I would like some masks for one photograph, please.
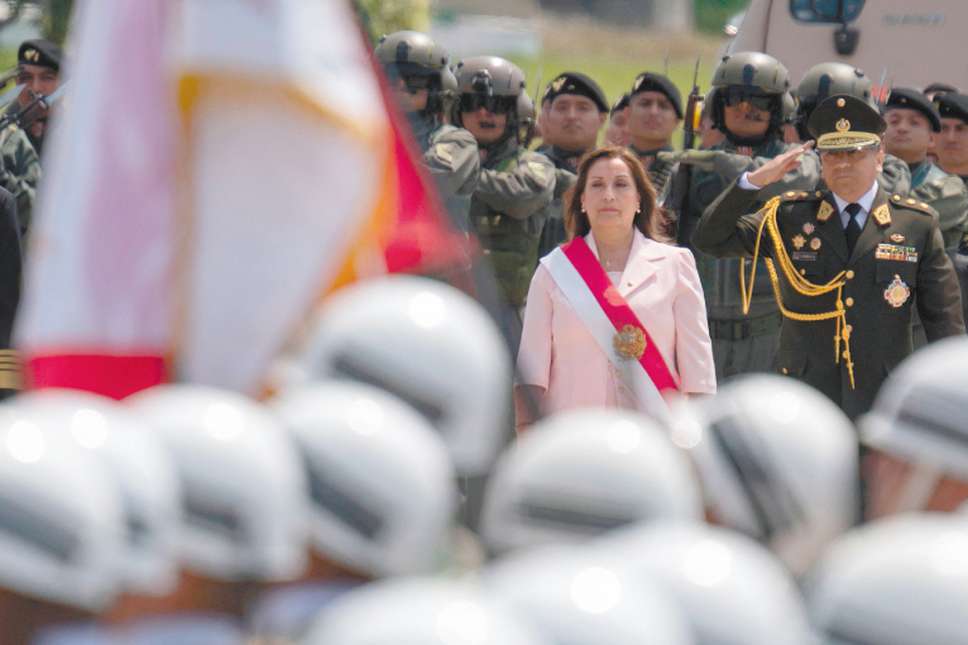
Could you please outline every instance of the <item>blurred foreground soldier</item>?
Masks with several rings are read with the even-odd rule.
[[[465,59],[457,67],[458,90],[457,123],[471,132],[479,145],[482,167],[480,178],[471,203],[471,223],[493,268],[506,306],[501,327],[512,347],[518,346],[521,325],[519,309],[524,305],[531,277],[537,265],[539,240],[554,195],[555,169],[548,157],[524,148],[519,141],[518,97],[525,89],[525,76],[517,66],[501,58],[488,56]]]
[[[936,514],[912,514],[870,524],[847,535],[831,549],[816,570],[806,590],[810,618],[823,643],[868,643],[882,645],[965,645],[968,628],[968,524],[963,516]]]
[[[845,94],[827,98],[812,114],[808,127],[817,140],[827,191],[805,192],[789,191],[758,210],[760,192],[796,168],[810,143],[783,154],[753,172],[746,173],[705,212],[693,240],[700,250],[720,257],[753,256],[753,270],[761,254],[784,318],[776,366],[781,373],[797,378],[823,392],[853,419],[869,409],[885,376],[913,350],[912,313],[916,306],[929,341],[965,333],[958,283],[943,243],[935,213],[917,199],[888,194],[876,184],[883,154],[879,145],[885,122],[867,102]],[[753,290],[755,275],[748,279],[744,301]]]
[[[612,557],[618,569],[652,582],[678,605],[688,623],[696,645],[720,645],[724,643],[750,645],[809,645],[814,643],[798,589],[781,564],[765,549],[746,537],[727,530],[698,523],[665,523],[632,527],[596,542],[595,548]]]
[[[858,522],[860,476],[856,435],[852,424],[830,400],[806,385],[781,377],[762,374],[741,377],[726,384],[714,398],[687,401],[677,411],[671,432],[672,442],[689,451],[701,476],[707,507],[716,522],[755,538],[772,551],[796,576],[805,573],[824,546]]]
[[[465,232],[470,230],[469,215],[471,196],[476,186],[480,170],[480,161],[474,137],[466,130],[446,124],[445,111],[453,97],[447,95],[456,83],[448,66],[448,53],[425,34],[413,31],[400,31],[381,38],[375,50],[376,57],[386,69],[399,106],[406,114],[415,138],[423,154],[424,166],[434,179],[454,225]]]
[[[181,496],[175,467],[157,436],[126,407],[113,400],[87,392],[59,389],[45,389],[21,395],[15,401],[17,408],[28,414],[32,422],[45,429],[52,438],[59,436],[74,442],[80,450],[89,453],[108,476],[123,500],[124,538],[123,549],[114,557],[120,568],[124,587],[104,617],[110,622],[123,620],[130,607],[137,608],[143,596],[156,599],[169,593],[174,589],[178,574],[177,541]]]
[[[563,215],[563,201],[565,192],[575,184],[578,163],[582,156],[596,147],[599,132],[606,120],[609,111],[605,94],[599,85],[591,78],[578,72],[565,72],[556,77],[547,87],[541,102],[548,104],[548,112],[542,121],[544,145],[536,149],[552,161],[556,169],[554,196],[542,233],[538,256],[543,257],[567,239]]]
[[[481,524],[481,535],[490,552],[497,553],[543,544],[580,542],[632,523],[657,519],[701,520],[702,516],[701,496],[687,458],[671,444],[661,429],[644,416],[624,411],[587,409],[559,414],[535,426],[509,448],[496,466],[486,492]]]
[[[491,319],[477,302],[454,288],[428,279],[399,275],[367,281],[342,290],[327,299],[312,327],[301,361],[304,380],[345,379],[369,384],[396,396],[422,414],[440,434],[460,475],[486,474],[506,438],[509,416],[510,364],[505,344]]]
[[[325,610],[318,618],[307,637],[302,641],[304,645],[555,645],[539,636],[519,618],[490,600],[480,591],[465,583],[429,578],[404,578],[372,584],[345,596]]]
[[[915,510],[952,511],[968,499],[968,430],[963,421],[963,411],[968,389],[968,338],[947,339],[918,351],[900,365],[888,378],[881,389],[871,412],[860,419],[859,425],[863,442],[871,449],[864,463],[869,499],[867,510],[871,518]]]
[[[811,139],[807,126],[810,117],[815,108],[824,100],[830,96],[840,94],[850,95],[872,104],[872,83],[861,69],[839,62],[828,62],[815,65],[806,72],[797,89],[799,101],[795,119],[800,141],[805,142]],[[878,183],[886,192],[907,195],[911,188],[911,173],[906,162],[890,154],[884,154],[883,168],[878,177]]]
[[[934,100],[939,112],[941,123],[941,129],[937,150],[940,168],[950,174],[959,176],[963,182],[968,182],[968,95],[953,93],[941,94]]]
[[[685,151],[681,164],[704,159],[694,170],[688,193],[687,210],[679,216],[679,243],[689,244],[693,232],[704,210],[743,172],[761,166],[793,146],[782,141],[783,99],[789,88],[788,70],[772,56],[752,51],[726,56],[716,70],[713,79],[712,117],[715,128],[725,135],[726,141],[708,150]],[[773,368],[780,323],[780,316],[767,283],[765,272],[761,272],[759,286],[746,307],[740,288],[740,261],[733,259],[719,259],[696,252],[697,265],[705,294],[718,381],[738,374],[769,371]],[[757,196],[756,204],[761,204],[773,196],[792,189],[813,188],[819,179],[819,165],[816,159],[809,159]],[[672,205],[678,212],[682,205]]]
[[[953,249],[957,247],[968,225],[968,190],[959,177],[946,173],[928,159],[928,149],[942,129],[938,109],[919,92],[912,89],[894,88],[884,107],[884,119],[887,125],[883,138],[885,150],[906,162],[911,172],[911,197],[925,203],[939,213],[940,228],[946,248]]]
[[[283,394],[272,406],[293,438],[305,466],[311,497],[309,568],[298,580],[273,587],[262,595],[251,613],[251,632],[264,643],[295,642],[305,633],[316,613],[339,596],[368,581],[387,576],[428,573],[445,564],[453,546],[458,500],[455,473],[445,446],[428,421],[395,397],[375,388],[357,383],[332,381],[301,387]]]
[[[105,643],[104,635],[94,624],[95,616],[109,606],[121,583],[117,560],[124,552],[121,495],[95,459],[61,435],[50,432],[29,413],[10,406],[0,412],[0,642],[13,645]]]
[[[145,597],[137,611],[132,611],[118,630],[122,642],[133,644],[236,645],[243,641],[242,622],[248,605],[267,583],[294,578],[304,570],[307,541],[308,495],[299,457],[276,419],[259,405],[238,394],[202,386],[170,385],[154,387],[127,399],[134,412],[157,433],[175,465],[183,495],[177,545],[183,568],[175,591],[154,601]]]
[[[554,645],[693,645],[694,641],[682,612],[671,598],[645,577],[632,575],[611,563],[599,552],[589,554],[579,549],[559,546],[530,550],[501,560],[482,572],[482,584],[489,596],[514,612]]]
[[[629,93],[628,128],[630,141],[629,147],[639,158],[647,172],[657,194],[661,194],[674,169],[674,162],[657,158],[657,153],[672,151],[672,135],[683,119],[683,111],[681,94],[677,87],[665,76],[645,71],[637,76]]]
[[[605,134],[604,144],[627,147],[630,143],[630,136],[628,130],[628,109],[630,97],[626,92],[611,108],[609,114],[609,119]]]

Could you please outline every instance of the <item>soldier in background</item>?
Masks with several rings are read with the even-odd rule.
[[[941,129],[941,119],[936,108],[924,95],[914,89],[894,88],[884,107],[884,115],[887,126],[883,139],[886,151],[898,157],[908,164],[911,174],[911,197],[924,202],[938,212],[941,230],[946,248],[955,249],[961,240],[968,222],[968,190],[958,176],[950,175],[932,163],[927,156],[929,147]]]
[[[400,108],[406,113],[416,140],[423,154],[423,164],[434,179],[453,223],[458,229],[466,232],[470,230],[469,216],[470,202],[480,171],[480,162],[475,138],[466,130],[446,124],[444,115],[456,83],[448,66],[448,53],[426,35],[412,31],[400,31],[381,38],[375,52],[377,59],[386,68]]]
[[[611,108],[609,115],[609,120],[605,135],[605,143],[609,145],[628,146],[630,142],[630,137],[628,129],[628,109],[630,97],[628,93],[624,93],[615,103]]]
[[[968,96],[956,93],[945,93],[935,98],[934,102],[938,109],[941,121],[941,131],[937,150],[941,169],[950,174],[959,176],[963,182],[968,182]]]
[[[542,99],[542,104],[549,107],[542,117],[544,144],[536,150],[548,157],[556,167],[555,191],[548,218],[543,229],[538,255],[541,257],[553,250],[566,239],[562,205],[565,192],[575,184],[578,163],[582,156],[596,147],[599,133],[606,120],[609,110],[605,94],[599,85],[587,75],[577,72],[563,72],[549,83]]]
[[[477,188],[473,194],[470,213],[471,224],[494,270],[505,307],[501,322],[502,329],[512,348],[519,345],[521,325],[520,308],[524,305],[531,278],[537,264],[539,239],[554,195],[555,169],[551,161],[543,155],[526,149],[520,144],[517,108],[519,95],[525,90],[525,76],[517,66],[502,58],[486,56],[464,59],[456,70],[459,96],[455,112],[455,122],[469,131],[477,139],[482,167]]]
[[[682,122],[683,112],[681,93],[675,85],[665,76],[645,71],[637,76],[630,92],[628,124],[630,140],[629,148],[638,156],[656,190],[657,195],[661,195],[666,184],[673,171],[674,163],[658,157],[658,152],[672,152],[672,135]]]

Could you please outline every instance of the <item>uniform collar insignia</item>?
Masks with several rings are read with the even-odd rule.
[[[820,222],[826,222],[830,217],[835,210],[833,206],[827,201],[823,201],[820,206],[818,211],[816,215],[816,219]]]
[[[876,223],[880,226],[883,227],[890,225],[891,221],[891,216],[889,207],[887,203],[883,203],[873,209],[872,214]]]

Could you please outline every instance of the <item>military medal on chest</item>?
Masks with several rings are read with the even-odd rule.
[[[898,274],[895,274],[892,282],[887,287],[884,292],[884,299],[894,308],[899,308],[909,299],[911,292],[910,287],[902,280]]]
[[[629,324],[625,324],[616,334],[613,339],[613,345],[616,352],[622,360],[637,360],[641,358],[644,353],[647,342],[643,330],[639,327]]]

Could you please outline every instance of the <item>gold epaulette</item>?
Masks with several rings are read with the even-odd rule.
[[[20,360],[18,353],[15,350],[9,349],[0,350],[0,389],[11,389],[18,390],[22,388],[22,372]]]
[[[821,191],[787,191],[781,195],[782,201],[803,201],[818,200],[822,198],[823,194]]]
[[[901,207],[916,211],[926,215],[931,215],[935,214],[935,210],[926,202],[911,197],[907,197],[897,194],[893,194],[890,199],[890,202],[896,207]]]

